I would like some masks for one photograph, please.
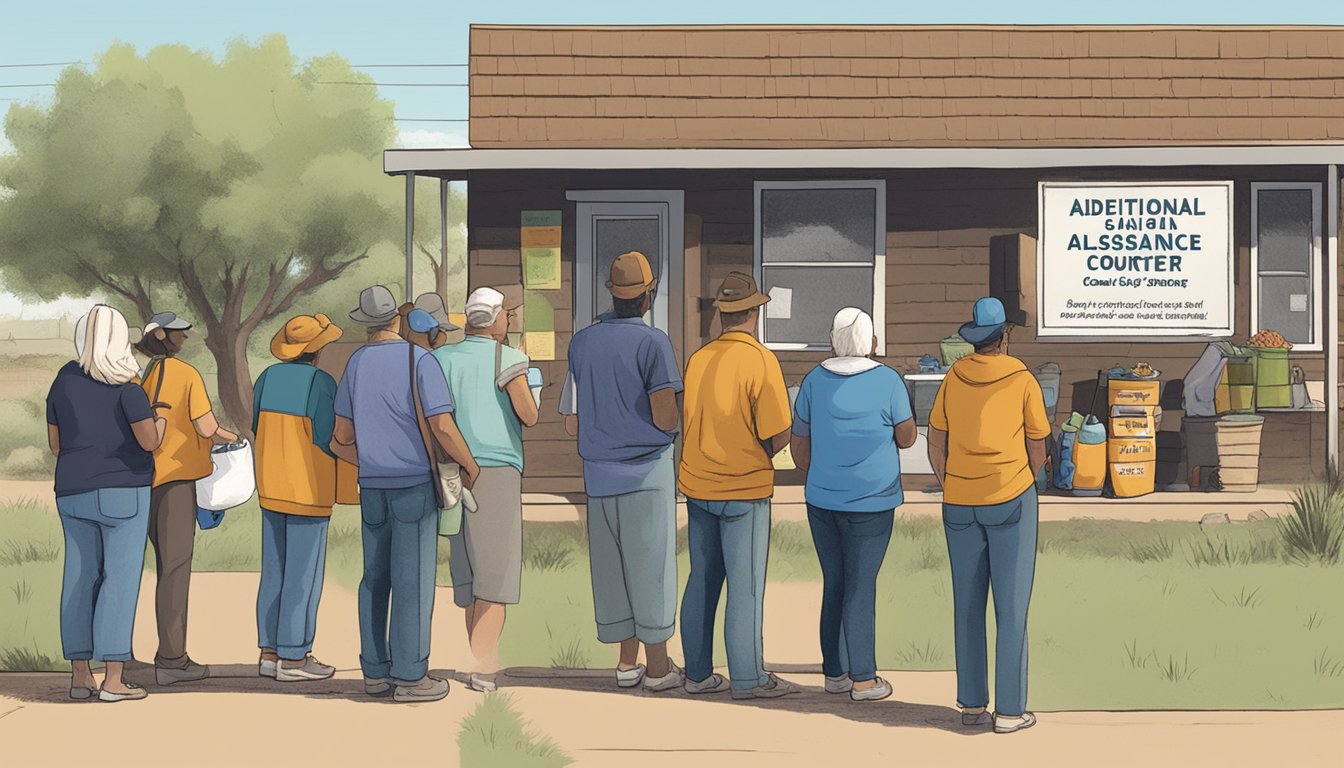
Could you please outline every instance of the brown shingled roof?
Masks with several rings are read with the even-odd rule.
[[[878,147],[1113,146],[1344,143],[1344,27],[1240,27],[796,26],[552,27],[474,26],[471,30],[470,141],[475,147]]]

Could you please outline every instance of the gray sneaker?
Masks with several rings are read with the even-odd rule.
[[[855,689],[850,690],[850,699],[856,702],[866,702],[879,701],[889,697],[894,693],[891,684],[878,676],[875,686],[863,690]]]
[[[721,675],[713,672],[710,676],[699,682],[693,681],[687,678],[685,684],[685,691],[689,694],[708,694],[724,692],[731,689],[731,685],[729,681]]]
[[[981,709],[978,711],[971,711],[963,709],[961,715],[961,719],[963,726],[970,727],[975,727],[987,725],[993,723],[993,715],[986,709]]]
[[[769,699],[780,698],[792,694],[801,693],[801,689],[793,684],[783,680],[771,673],[769,673],[769,684],[746,690],[733,690],[732,697],[737,700],[760,699]]]
[[[283,661],[277,664],[275,679],[280,682],[294,682],[324,680],[332,677],[336,671],[333,666],[322,664],[311,655],[307,655],[301,667],[287,667]]]
[[[366,695],[377,698],[383,698],[392,695],[394,691],[394,687],[387,679],[383,679],[364,677],[364,688]]]
[[[200,681],[209,677],[210,671],[208,666],[199,664],[189,659],[185,667],[179,668],[156,666],[155,671],[156,682],[160,686],[167,686],[179,683]]]
[[[673,662],[669,661],[669,671],[666,675],[656,678],[645,676],[643,684],[645,690],[651,692],[661,692],[685,686],[686,682],[684,671]]]
[[[825,681],[825,691],[829,694],[842,694],[849,693],[853,687],[853,682],[848,673],[835,677],[826,676]]]
[[[395,701],[402,703],[432,702],[444,699],[449,693],[450,687],[448,681],[426,676],[413,685],[397,685],[393,697]]]

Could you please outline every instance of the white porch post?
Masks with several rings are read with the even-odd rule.
[[[405,302],[414,301],[413,284],[414,246],[415,185],[415,172],[409,172],[405,174],[406,184],[405,221]]]
[[[440,209],[441,239],[440,268],[446,275],[448,268],[447,262],[448,248],[448,205],[449,183],[448,179],[440,178]],[[436,274],[435,290],[438,291],[438,279]]]
[[[1328,311],[1325,338],[1327,380],[1326,399],[1327,427],[1327,452],[1330,469],[1338,466],[1340,455],[1340,367],[1339,325],[1340,319],[1339,274],[1339,212],[1340,208],[1339,187],[1340,174],[1338,165],[1332,163],[1328,168],[1327,190],[1327,279],[1326,290]]]

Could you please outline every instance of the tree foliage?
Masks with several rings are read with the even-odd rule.
[[[231,43],[222,58],[178,46],[157,47],[142,56],[129,46],[111,47],[91,71],[71,67],[60,76],[50,108],[21,104],[10,108],[5,127],[16,153],[0,159],[0,185],[11,191],[0,207],[0,268],[8,287],[44,298],[96,290],[133,305],[142,317],[173,306],[197,322],[218,365],[221,402],[234,425],[250,422],[251,377],[246,356],[247,341],[260,326],[304,307],[304,299],[360,262],[376,244],[394,241],[401,221],[401,183],[382,174],[382,151],[395,141],[391,104],[378,98],[370,80],[334,54],[298,63],[282,37],[273,35],[256,44]],[[371,83],[367,86],[330,84],[338,81]]]

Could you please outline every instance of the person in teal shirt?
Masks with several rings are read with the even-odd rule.
[[[538,408],[527,382],[528,356],[504,344],[513,310],[504,308],[504,295],[489,287],[473,291],[466,304],[467,324],[465,340],[432,351],[441,364],[458,407],[458,425],[482,472],[473,489],[478,509],[464,513],[461,531],[450,537],[450,569],[456,605],[465,608],[468,637],[478,666],[467,682],[476,691],[494,691],[494,674],[498,668],[498,648],[505,618],[505,605],[519,603],[522,560],[522,513],[521,488],[524,463],[522,428],[537,424]]]

